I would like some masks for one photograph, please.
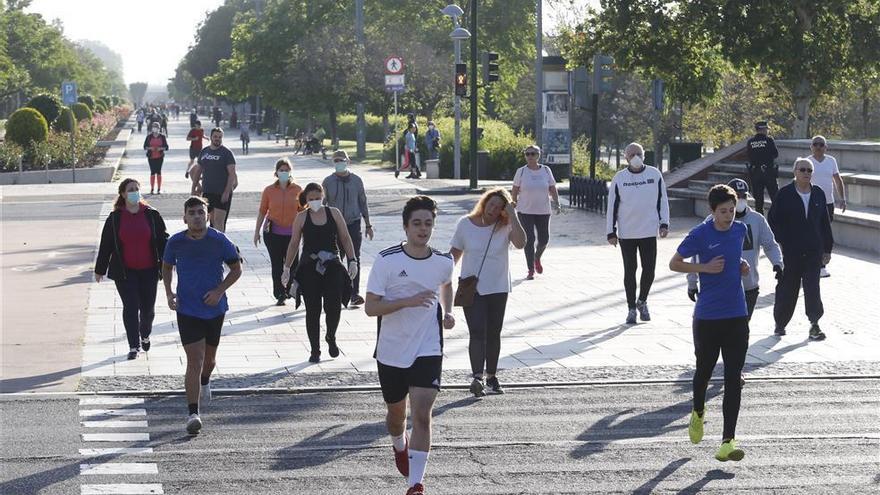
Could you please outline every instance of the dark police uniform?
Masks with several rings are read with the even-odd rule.
[[[778,190],[777,180],[778,170],[775,161],[779,154],[773,139],[769,136],[758,133],[747,141],[748,165],[752,194],[755,200],[755,210],[763,215],[764,189],[766,188],[772,202],[775,198]],[[756,122],[755,126],[756,130],[767,127],[767,122]]]

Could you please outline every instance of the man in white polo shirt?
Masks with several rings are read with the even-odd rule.
[[[812,154],[808,158],[814,166],[811,183],[821,188],[825,194],[829,218],[833,222],[836,202],[843,212],[846,212],[846,200],[845,189],[841,178],[837,161],[833,156],[824,154],[827,150],[827,141],[824,136],[818,135],[812,138],[811,147]],[[820,273],[820,277],[830,277],[829,273],[823,264]]]
[[[433,231],[437,208],[436,201],[426,196],[415,196],[407,202],[403,211],[403,224],[407,241],[381,251],[372,266],[368,280],[365,309],[367,315],[378,317],[378,333],[375,355],[383,398],[387,405],[386,426],[391,437],[397,468],[409,481],[408,495],[424,494],[423,480],[431,443],[431,422],[433,405],[441,383],[443,338],[443,329],[453,328],[455,320],[451,313],[453,298],[451,280],[454,263],[451,255],[434,249],[428,245]],[[407,396],[409,400],[413,425],[411,439],[406,439],[406,420]]]

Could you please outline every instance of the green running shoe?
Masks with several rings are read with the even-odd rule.
[[[744,451],[736,447],[735,440],[731,439],[730,441],[724,442],[716,453],[715,458],[720,461],[739,461],[743,459],[744,455]]]
[[[690,441],[694,444],[698,444],[702,440],[704,432],[703,428],[704,424],[703,416],[699,415],[695,410],[692,410],[688,432],[689,433]]]

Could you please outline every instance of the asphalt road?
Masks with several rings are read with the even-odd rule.
[[[687,440],[686,421],[690,407],[689,386],[672,384],[516,389],[503,396],[474,399],[458,389],[442,392],[435,410],[434,444],[425,482],[430,494],[705,493],[770,493],[783,494],[880,493],[880,380],[791,380],[787,381],[750,381],[745,389],[737,439],[747,454],[741,463],[714,461],[713,454],[720,440],[721,416],[720,384],[710,386],[705,440],[695,447]],[[149,483],[168,494],[314,494],[337,493],[386,494],[404,493],[407,485],[395,470],[383,422],[384,408],[377,392],[288,395],[220,396],[203,409],[204,430],[198,437],[188,437],[183,430],[185,406],[181,397],[145,398],[144,403],[119,406],[133,414],[144,408],[146,416],[80,417],[85,410],[118,406],[80,404],[79,397],[4,397],[0,401],[4,427],[0,433],[2,462],[1,494],[78,494],[82,484]],[[126,467],[144,469],[146,474],[80,474],[80,464],[144,463]],[[127,432],[148,432],[148,442],[84,442],[81,434]],[[80,455],[79,448],[142,447],[154,449],[152,453],[94,456]],[[129,420],[146,421],[149,425],[132,428],[91,428],[80,421]]]

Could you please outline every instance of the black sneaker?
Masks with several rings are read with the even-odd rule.
[[[148,352],[149,351],[151,347],[151,343],[149,338],[142,338],[141,341],[141,347],[144,352]]]
[[[315,353],[314,351],[310,356],[308,360],[311,363],[319,363],[320,361],[320,352]]]
[[[774,331],[774,334],[777,336],[781,336],[779,337],[786,335],[786,331],[784,327],[779,327],[777,326]]]
[[[482,397],[486,395],[485,388],[483,381],[479,378],[474,377],[472,382],[470,386],[470,392],[476,397]]]
[[[286,299],[285,297],[282,297],[278,298],[275,305],[278,306],[282,306],[286,305]]]
[[[138,356],[138,349],[134,348],[132,348],[128,354],[127,357],[128,360],[133,360],[137,358]]]
[[[487,379],[486,386],[492,394],[504,394],[505,392],[501,386],[497,378],[498,377],[492,377]]]
[[[333,358],[339,357],[340,351],[337,345],[335,339],[329,339],[329,338],[325,340],[328,344],[328,349],[329,355]]]
[[[812,323],[809,332],[809,339],[818,341],[825,340],[826,336],[821,330],[818,323]]]
[[[350,301],[350,305],[353,306],[359,306],[364,305],[365,301],[363,297],[359,295],[353,295]]]

